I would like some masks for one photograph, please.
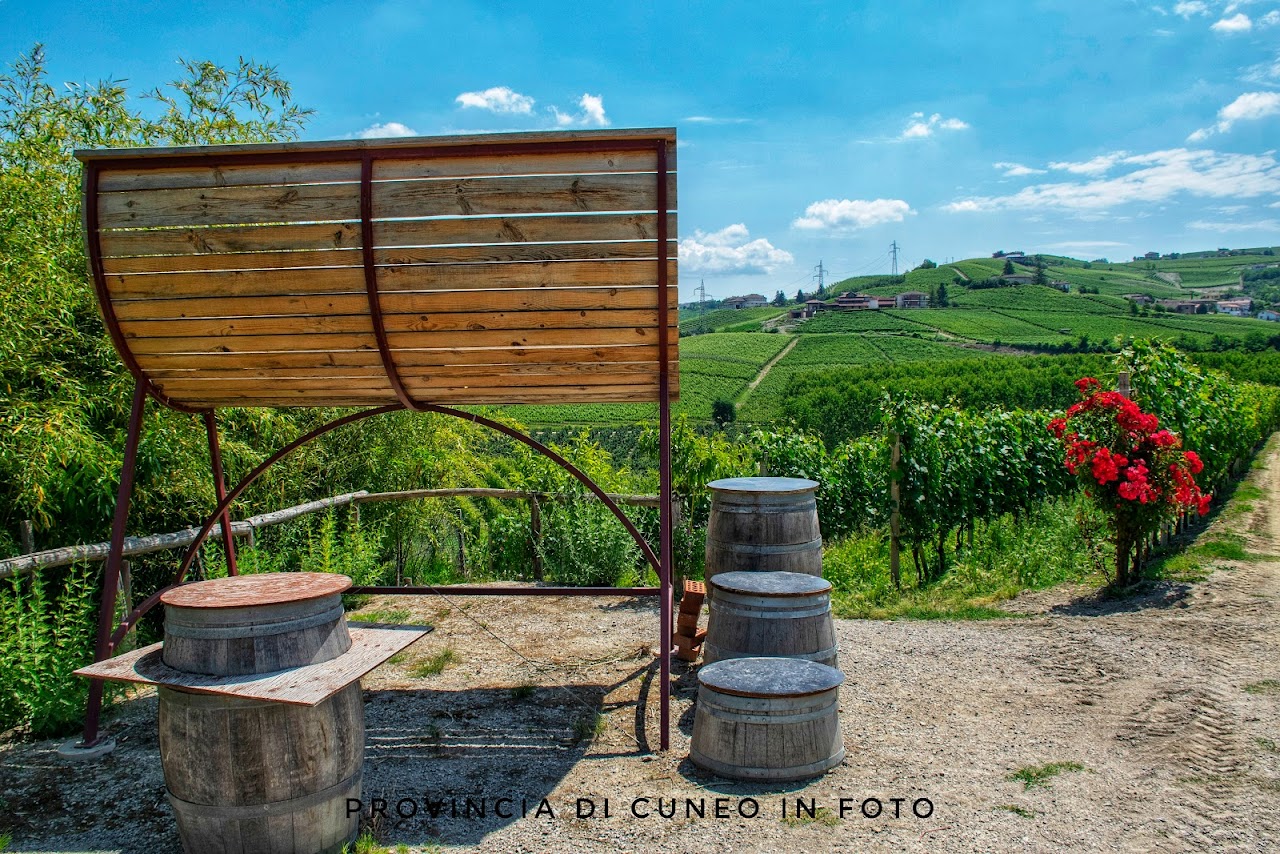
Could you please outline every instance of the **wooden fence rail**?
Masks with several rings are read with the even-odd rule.
[[[308,502],[232,523],[232,536],[252,538],[254,530],[280,524],[316,512],[336,507],[362,503],[435,498],[460,497],[547,501],[566,501],[582,498],[597,500],[591,493],[581,495],[488,488],[446,488],[374,493],[363,490]],[[106,560],[110,543],[67,546],[30,553],[0,561],[0,579],[84,561],[92,562]],[[188,546],[194,541],[199,529],[192,527],[175,532],[125,538],[123,556],[128,557]],[[637,506],[656,507],[660,506],[660,497],[656,495],[607,494],[616,503]],[[215,525],[209,535],[209,539],[221,539],[221,528]]]

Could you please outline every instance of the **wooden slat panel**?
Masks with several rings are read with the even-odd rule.
[[[654,306],[658,298],[656,288],[620,288],[528,289],[433,293],[398,292],[381,295],[380,304],[385,314],[493,311],[524,311],[638,309]],[[347,295],[270,296],[229,299],[214,297],[183,299],[113,301],[116,317],[122,321],[209,318],[290,316],[297,317],[368,314],[369,304],[367,293]],[[668,307],[678,311],[678,292],[671,288],[668,293]]]
[[[596,215],[564,215],[489,217],[419,220],[378,220],[374,222],[374,243],[380,247],[428,246],[447,244],[481,244],[519,242],[574,242],[604,240],[657,240],[657,214],[631,214],[603,213]],[[677,214],[668,215],[668,230],[673,239],[677,232]]]
[[[607,347],[657,343],[657,329],[649,327],[565,330],[541,329],[480,331],[461,334],[454,332],[394,332],[387,335],[391,349],[462,350],[472,348],[597,347]],[[310,335],[208,336],[190,338],[138,338],[130,341],[130,348],[136,355],[157,355],[167,353],[289,353],[303,351],[371,350],[377,353],[373,335],[337,334]]]
[[[654,175],[617,175],[558,176],[392,182],[382,183],[374,186],[373,207],[375,218],[542,213],[565,213],[611,211],[650,211],[656,209],[657,197]],[[668,177],[668,209],[677,209],[675,175]]]
[[[470,333],[487,330],[531,330],[654,327],[657,321],[657,310],[606,309],[571,311],[451,312],[428,314],[387,314],[384,319],[387,333],[446,332]],[[192,338],[211,336],[296,336],[303,339],[315,334],[372,333],[372,322],[368,315],[323,315],[295,317],[196,318],[122,321],[119,326],[127,339]]]
[[[656,281],[655,261],[627,259],[615,261],[578,261],[451,265],[408,265],[378,268],[378,283],[380,291],[435,291],[520,288],[557,288],[601,286],[626,287],[653,286]],[[364,293],[366,289],[363,268],[292,269],[257,271],[228,271],[204,273],[112,274],[104,277],[113,300],[213,297],[233,297]],[[677,288],[678,264],[673,258],[667,266],[671,289]]]
[[[356,248],[362,247],[359,223],[312,223],[297,224],[206,227],[154,230],[102,230],[99,234],[104,257],[118,257],[142,255],[161,255]]]
[[[397,363],[397,371],[401,377],[438,377],[447,371],[448,376],[466,380],[470,385],[503,384],[511,377],[585,375],[602,374],[633,374],[656,375],[658,367],[654,360],[629,362],[577,362],[485,365],[441,365],[421,367],[407,366]],[[386,373],[379,361],[376,365],[339,367],[325,366],[270,368],[255,366],[238,367],[217,366],[185,369],[168,367],[147,371],[149,377],[158,380],[196,379],[201,380],[316,378],[348,379],[366,377],[384,378]]]
[[[380,249],[375,251],[375,264],[382,265],[573,260],[656,259],[657,241],[616,242],[511,244]],[[158,256],[103,259],[105,273],[112,274],[311,268],[362,265],[363,259],[360,249],[312,251]],[[678,252],[677,242],[669,241],[667,257],[675,257]]]
[[[421,402],[460,405],[494,405],[528,403],[647,402],[657,402],[658,387],[655,383],[650,385],[594,386],[573,385],[538,387],[506,390],[498,389],[436,389],[420,396]],[[178,398],[179,402],[197,407],[248,406],[368,406],[397,402],[386,392],[339,389],[329,391],[322,389],[295,390],[273,386],[261,389],[238,389],[225,396],[213,394],[204,397]]]
[[[616,152],[574,152],[523,154],[518,156],[496,156],[492,155],[374,160],[373,181],[439,178],[549,174],[572,174],[646,172],[656,172],[657,164],[656,152],[650,151],[620,151]]]
[[[429,368],[452,365],[467,366],[483,366],[488,370],[554,367],[559,363],[586,364],[613,362],[636,362],[654,364],[658,359],[658,348],[652,344],[614,346],[582,346],[467,349],[445,346],[435,349],[396,350],[393,354],[397,365],[404,369]],[[237,369],[294,370],[313,368],[318,370],[344,372],[376,366],[381,373],[381,359],[376,349],[256,353],[232,352],[211,352],[191,354],[162,353],[157,355],[137,354],[139,365],[150,374],[166,370],[194,370],[222,373]],[[671,346],[673,371],[678,367],[675,357],[676,348],[674,339]]]
[[[360,213],[358,185],[349,184],[321,184],[290,187],[236,187],[197,189],[145,190],[102,194],[99,199],[99,228],[209,225],[239,223],[272,223],[359,220]]]
[[[360,390],[363,396],[374,392],[387,393],[392,388],[385,376],[379,381],[363,378],[322,377],[318,378],[170,378],[156,381],[165,394],[179,399],[253,391],[284,389],[295,391],[327,390],[332,391]],[[622,372],[603,374],[552,375],[455,377],[446,369],[429,376],[404,376],[405,388],[425,394],[438,389],[551,387],[565,385],[585,387],[593,386],[652,385],[657,383],[656,371],[640,374]]]
[[[344,293],[364,293],[366,289],[363,268],[355,267],[307,270],[245,271],[241,272],[105,275],[106,286],[113,300],[132,299],[159,299],[183,297],[223,297],[229,299],[247,296],[270,295]]]
[[[335,315],[314,317],[216,318],[122,321],[119,326],[127,339],[188,338],[207,336],[219,336],[229,338],[244,336],[295,336],[301,339],[320,334],[367,334],[372,341],[373,328],[371,319],[366,315]]]
[[[106,168],[99,174],[99,190],[103,193],[117,191],[126,192],[143,189],[205,188],[251,185],[289,185],[346,182],[359,182],[361,174],[361,165],[357,157],[350,162],[290,163],[259,165],[238,165],[233,162],[218,166],[192,166],[175,168],[119,169]]]
[[[457,290],[594,286],[615,286],[620,287],[651,286],[656,284],[656,263],[637,259],[617,261],[589,261],[535,262],[520,264],[478,264],[458,266],[401,266],[379,268],[378,282],[380,291],[425,290]],[[674,258],[668,262],[669,284],[673,289],[677,287],[678,264]]]
[[[103,270],[108,274],[153,273],[243,270],[265,270],[349,266],[359,266],[364,262],[359,248],[346,249],[297,251],[261,253],[165,255],[123,258],[103,258]]]

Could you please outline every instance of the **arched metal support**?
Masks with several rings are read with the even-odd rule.
[[[669,514],[671,498],[668,472],[663,479],[660,514],[663,519],[660,551],[667,560],[660,558],[622,509],[601,487],[564,457],[514,428],[483,416],[433,404],[418,404],[414,410],[450,416],[480,424],[518,441],[550,459],[578,480],[619,519],[659,578],[660,588],[633,588],[617,591],[617,595],[659,594],[664,608],[659,640],[662,658],[661,749],[668,749],[670,622],[671,582]],[[400,403],[350,414],[320,426],[289,443],[261,463],[220,499],[217,506],[204,522],[184,556],[172,583],[152,594],[127,615],[104,642],[103,633],[108,631],[114,610],[114,594],[110,598],[109,608],[105,594],[100,619],[100,644],[94,655],[97,662],[110,657],[128,632],[157,604],[164,593],[182,584],[200,548],[215,524],[229,518],[228,508],[250,485],[275,464],[303,445],[337,428],[372,416],[406,410]],[[126,449],[126,476],[122,475],[121,496],[117,505],[117,524],[113,528],[112,555],[118,572],[133,466],[146,391],[140,382],[135,393],[136,430],[131,419],[131,442]],[[85,745],[95,744],[102,700],[101,683],[95,681],[86,718]],[[415,588],[397,588],[394,592],[411,595]],[[210,417],[206,416],[206,429],[213,430]],[[574,589],[564,589],[565,595],[573,595]],[[589,595],[600,595],[601,591],[593,589]],[[117,545],[115,527],[120,531]],[[108,573],[113,562],[109,556]]]

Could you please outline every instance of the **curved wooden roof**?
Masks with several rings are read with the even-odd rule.
[[[666,378],[673,399],[678,388],[675,133],[667,129],[523,134],[76,152],[85,165],[85,215],[89,256],[103,314],[122,358],[160,401],[181,408],[205,409],[223,406],[444,405],[658,400]]]

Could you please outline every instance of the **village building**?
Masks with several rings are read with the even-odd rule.
[[[919,291],[909,291],[897,294],[894,298],[894,304],[896,308],[928,308],[928,295]]]
[[[847,292],[840,295],[834,303],[837,310],[873,310],[881,308],[879,297]]]
[[[1146,294],[1136,293],[1123,294],[1123,298],[1140,305],[1150,305],[1156,301],[1150,296]]]

